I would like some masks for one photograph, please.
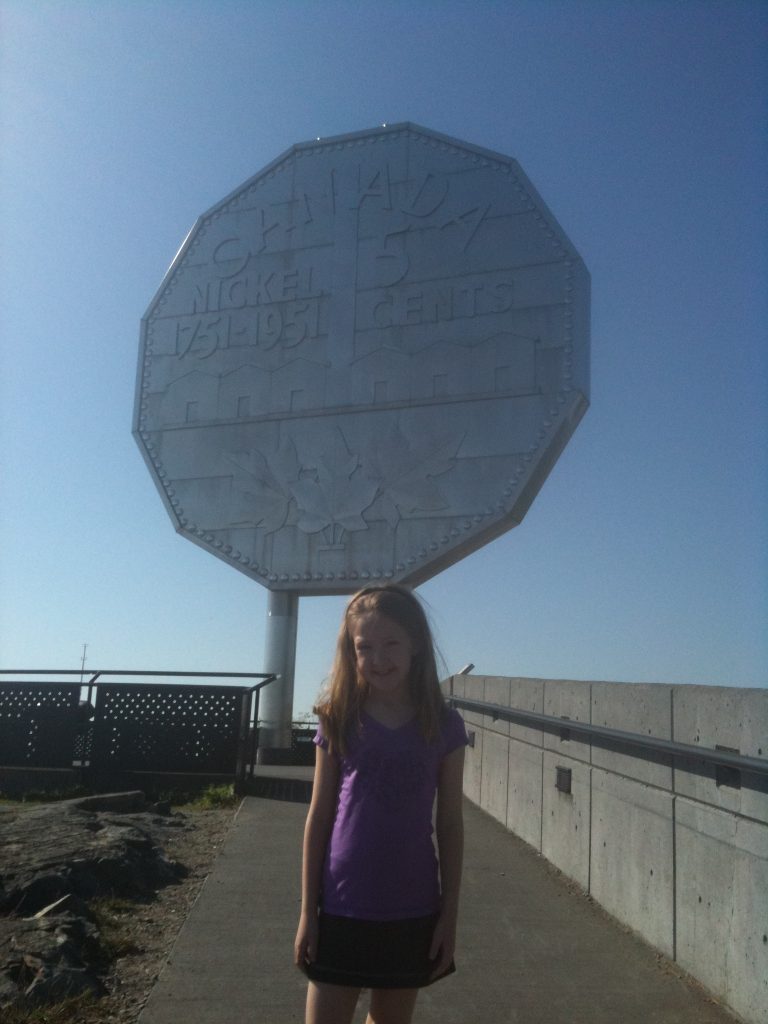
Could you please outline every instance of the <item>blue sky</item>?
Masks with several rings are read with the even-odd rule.
[[[308,2],[1,0],[0,82],[2,278],[0,285],[0,666],[77,668],[87,642],[87,667],[255,671],[262,669],[267,590],[175,534],[131,434],[140,320],[194,219],[295,143],[406,120],[517,158],[579,251],[592,275],[592,405],[521,526],[422,586],[449,670],[472,661],[481,674],[749,686],[768,686],[768,360],[767,356],[768,8],[763,2],[593,2]],[[295,712],[306,711],[328,669],[343,598],[305,598],[300,603]]]

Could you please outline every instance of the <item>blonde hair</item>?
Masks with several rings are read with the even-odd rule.
[[[426,741],[431,743],[438,738],[445,705],[439,684],[434,642],[425,611],[415,594],[406,587],[396,584],[366,586],[352,597],[345,610],[337,640],[334,662],[327,686],[313,710],[320,720],[330,751],[342,755],[346,754],[351,730],[360,727],[362,707],[368,694],[368,684],[358,676],[354,646],[350,626],[357,617],[372,613],[380,614],[407,631],[413,647],[409,685],[411,698],[416,708],[416,720]]]

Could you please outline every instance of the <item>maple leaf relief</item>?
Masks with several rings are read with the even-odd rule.
[[[293,441],[287,438],[274,452],[266,454],[254,449],[225,456],[233,472],[231,525],[252,525],[270,533],[292,523],[308,535],[324,531],[329,544],[342,546],[344,533],[366,530],[369,525],[363,514],[377,500],[377,510],[394,530],[403,515],[442,510],[450,504],[434,479],[452,470],[463,435],[419,438],[418,444],[413,444],[396,425],[389,432],[369,445],[364,459],[348,449],[343,433],[338,429],[330,450],[313,465],[302,464]]]
[[[433,478],[449,472],[454,466],[456,453],[463,439],[463,434],[422,440],[418,447],[412,445],[397,425],[390,432],[372,445],[370,465],[381,489],[383,512],[390,525],[395,526],[401,515],[424,511],[437,511],[446,507],[449,503]]]
[[[302,478],[291,483],[290,488],[300,510],[299,528],[306,533],[315,533],[335,524],[350,532],[367,529],[368,525],[361,514],[374,500],[378,487],[376,481],[368,479],[360,471],[358,455],[351,455],[338,465],[332,460],[322,459],[319,464],[314,476]]]
[[[230,521],[233,526],[250,525],[262,528],[267,534],[279,530],[287,521],[291,497],[290,492],[283,481],[298,477],[300,470],[295,448],[291,440],[280,445],[277,451],[266,456],[256,449],[226,455],[225,459],[234,470],[232,490],[233,497]]]

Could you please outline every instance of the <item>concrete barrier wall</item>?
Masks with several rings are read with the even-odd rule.
[[[768,784],[743,773],[740,788],[732,776],[717,777],[715,767],[642,751],[616,745],[610,748],[568,735],[566,719],[707,747],[725,746],[751,757],[768,757],[768,690],[467,676],[453,676],[445,686],[456,696],[564,718],[561,734],[463,712],[472,744],[467,750],[464,793],[581,886],[610,913],[672,959],[751,1024],[768,1023]],[[571,769],[571,793],[556,789],[557,768]]]

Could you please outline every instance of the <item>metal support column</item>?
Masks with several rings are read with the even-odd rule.
[[[276,681],[265,687],[261,696],[260,713],[261,722],[258,761],[263,764],[290,764],[296,644],[298,620],[298,594],[291,592],[270,592],[268,600],[265,660],[264,671],[278,675]]]

